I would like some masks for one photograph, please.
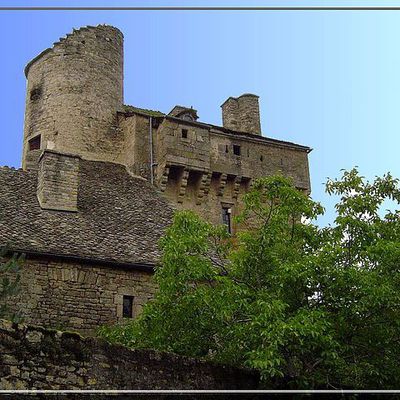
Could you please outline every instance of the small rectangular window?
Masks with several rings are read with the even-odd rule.
[[[36,150],[41,148],[41,136],[39,135],[29,140],[28,145],[29,143],[29,151]]]
[[[227,144],[225,147],[225,153],[228,153],[229,151],[229,147]]]
[[[133,318],[133,303],[134,297],[132,296],[123,295],[123,312],[122,314],[124,318]]]
[[[182,138],[186,138],[184,139],[188,138],[188,130],[186,129],[182,129]]]
[[[226,225],[228,232],[231,233],[231,208],[227,207],[222,207],[222,221],[224,225]]]
[[[240,145],[233,145],[233,151],[234,155],[240,156],[241,154],[241,149]]]

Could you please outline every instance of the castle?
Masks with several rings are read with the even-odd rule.
[[[309,147],[261,136],[259,97],[251,93],[229,98],[222,104],[222,126],[199,122],[196,109],[177,105],[167,114],[123,104],[123,34],[116,28],[105,25],[77,29],[31,60],[25,68],[27,87],[22,164],[22,169],[0,168],[0,245],[27,255],[22,277],[23,289],[18,299],[18,305],[28,322],[89,332],[100,325],[135,316],[156,291],[151,275],[161,256],[156,243],[170,223],[175,209],[191,209],[216,224],[224,223],[231,232],[236,230],[232,217],[240,211],[243,196],[250,188],[255,178],[280,172],[291,177],[299,190],[310,193],[308,159]]]

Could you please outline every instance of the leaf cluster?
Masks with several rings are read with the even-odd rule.
[[[21,267],[24,261],[24,255],[13,254],[11,257],[6,257],[8,250],[3,248],[0,252],[0,318],[4,318],[9,319],[15,322],[19,322],[21,320],[21,316],[19,312],[14,313],[10,311],[10,302],[14,296],[18,294],[20,291]]]
[[[334,226],[320,228],[313,221],[324,212],[323,207],[295,188],[288,178],[277,176],[259,179],[244,200],[244,211],[237,221],[243,229],[234,237],[230,237],[222,226],[212,226],[190,211],[179,212],[161,242],[163,252],[162,265],[154,275],[160,289],[154,299],[146,305],[142,314],[135,322],[116,327],[103,327],[101,333],[109,340],[137,348],[151,348],[259,369],[266,387],[303,388],[394,388],[400,385],[400,369],[398,365],[400,332],[400,210],[382,212],[382,207],[388,199],[397,206],[400,200],[399,181],[388,174],[369,183],[354,169],[344,172],[341,179],[327,181],[327,193],[341,197],[336,205],[337,215]]]

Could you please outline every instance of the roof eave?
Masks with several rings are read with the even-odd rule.
[[[12,247],[7,249],[7,254],[14,253],[24,254],[33,258],[46,258],[57,259],[65,261],[84,263],[84,264],[93,265],[110,266],[116,268],[125,269],[129,269],[138,270],[150,273],[154,273],[155,268],[156,264],[149,263],[143,262],[130,262],[113,260],[99,259],[91,257],[79,256],[67,254],[55,253],[27,249],[13,248]]]

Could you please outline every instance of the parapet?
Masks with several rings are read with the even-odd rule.
[[[68,42],[71,36],[76,36],[83,33],[90,31],[108,30],[113,33],[119,35],[123,40],[123,33],[117,28],[110,25],[104,24],[100,24],[96,26],[90,26],[90,25],[82,27],[78,29],[73,29],[72,33],[66,34],[66,36],[61,38],[57,41],[53,43],[53,46],[48,48],[44,50],[31,60],[27,64],[24,69],[25,76],[28,78],[28,75],[30,67],[44,56],[49,53],[53,51],[61,46],[65,46]]]

